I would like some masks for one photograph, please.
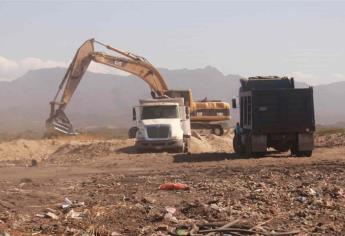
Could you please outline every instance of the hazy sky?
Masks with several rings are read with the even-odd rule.
[[[225,74],[256,75],[289,75],[311,84],[328,83],[345,79],[345,2],[316,2],[311,1],[301,2],[284,2],[280,1],[268,2],[218,2],[214,1],[206,2],[152,2],[148,1],[132,2],[87,2],[83,1],[67,2],[43,2],[14,1],[8,2],[0,0],[0,80],[9,80],[21,75],[27,70],[46,67],[66,66],[73,56],[79,45],[89,38],[94,38],[118,48],[144,56],[157,66],[171,69],[182,68],[198,68],[212,65]],[[95,71],[109,72],[109,68],[100,66],[91,68]]]

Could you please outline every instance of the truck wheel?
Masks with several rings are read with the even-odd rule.
[[[219,126],[217,126],[212,129],[212,133],[218,136],[222,136],[224,134],[224,130],[223,127]]]
[[[236,154],[240,156],[244,156],[244,154],[245,152],[243,147],[239,141],[239,138],[236,134],[233,139],[233,148]]]
[[[299,157],[311,157],[312,153],[312,151],[300,151],[298,152],[297,152],[296,156]]]
[[[304,151],[304,156],[307,157],[311,157],[312,155],[312,151]]]
[[[187,153],[191,152],[190,151],[190,144],[191,138],[184,138],[184,151],[182,152]]]
[[[144,148],[139,147],[135,147],[135,153],[140,154],[147,152],[147,150],[142,149]]]
[[[291,154],[292,156],[301,157],[311,157],[312,155],[312,150],[306,151],[300,151],[298,148],[298,144],[296,143],[294,143],[290,149],[291,150]]]
[[[136,127],[131,127],[128,132],[128,137],[131,139],[136,137],[136,132],[137,134],[138,128]]]
[[[249,158],[253,155],[251,143],[250,136],[247,136],[245,148],[245,157]]]
[[[260,158],[265,156],[266,154],[266,152],[254,152],[251,154],[255,157]]]
[[[183,143],[183,146],[179,147],[178,146],[175,150],[176,153],[184,153],[185,149],[185,145]]]

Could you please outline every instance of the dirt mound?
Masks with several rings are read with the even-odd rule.
[[[30,140],[20,139],[8,142],[0,143],[0,162],[20,162],[29,163],[33,159],[39,162],[45,161],[49,163],[80,162],[87,160],[93,160],[101,157],[105,157],[114,154],[123,153],[125,149],[129,153],[135,153],[135,151],[130,148],[134,146],[134,140],[127,139],[127,140],[118,139],[110,140],[93,140],[81,138],[78,140],[77,138],[71,139],[59,139]],[[192,137],[191,142],[191,152],[194,153],[221,152],[232,152],[232,147],[231,142],[232,138],[230,134],[221,137],[209,134],[204,136]]]
[[[341,146],[345,146],[345,133],[333,133],[335,134],[317,135],[315,138],[315,145],[319,147],[332,147]]]
[[[83,139],[79,140],[57,139],[47,140],[49,139],[41,140],[30,140],[20,139],[13,141],[0,143],[0,162],[22,163],[29,164],[33,159],[39,162],[45,161],[48,163],[75,162],[81,162],[84,160],[90,160],[110,155],[112,153],[118,153],[121,148],[133,146],[133,140],[111,140],[107,141],[103,140],[85,140]]]
[[[88,141],[80,142],[76,141],[64,144],[57,148],[55,152],[51,154],[47,162],[52,163],[62,164],[66,162],[80,162],[93,160],[102,157],[106,157],[112,154],[119,152],[119,149],[133,145],[132,140],[115,140],[103,141],[95,140],[93,141]]]
[[[223,136],[217,136],[213,134],[209,134],[205,136],[201,136],[199,135],[195,137],[192,137],[191,142],[191,152],[194,153],[216,152],[231,152],[232,150],[232,140],[233,134],[229,133]]]
[[[26,161],[34,159],[40,161],[49,157],[55,150],[57,146],[61,145],[59,141],[53,140],[29,140],[20,139],[12,141],[1,143],[0,146],[0,161]]]

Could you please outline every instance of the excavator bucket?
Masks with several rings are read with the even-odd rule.
[[[77,135],[78,133],[74,130],[73,126],[67,117],[65,113],[61,110],[57,110],[54,115],[49,118],[46,122],[46,126],[49,133],[62,133],[68,135]]]

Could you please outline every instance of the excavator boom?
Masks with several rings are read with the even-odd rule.
[[[69,102],[91,62],[92,61],[116,68],[135,75],[144,80],[149,85],[152,92],[160,96],[163,95],[168,88],[163,78],[155,67],[148,62],[145,58],[126,52],[114,48],[94,40],[93,38],[83,43],[78,50],[69,66],[56,94],[53,101],[51,103],[51,110],[50,117],[47,119],[46,124],[48,131],[52,131],[56,130],[65,134],[76,134],[71,123],[65,114],[64,110]],[[100,52],[94,52],[94,46],[95,42],[114,52],[122,56],[116,56]],[[63,88],[64,90],[59,103],[57,102],[59,95]]]
[[[81,45],[70,64],[55,96],[51,104],[51,112],[49,117],[46,122],[48,132],[53,132],[57,131],[62,133],[71,135],[76,134],[71,123],[67,117],[64,111],[71,99],[80,82],[89,66],[92,61],[112,67],[135,75],[146,82],[150,87],[152,96],[167,97],[184,97],[185,105],[190,108],[192,124],[208,129],[210,128],[219,127],[219,122],[226,121],[230,119],[229,109],[230,107],[228,103],[211,101],[197,102],[193,101],[191,90],[169,90],[164,78],[160,74],[158,70],[143,57],[111,47],[93,39],[89,39]],[[95,44],[102,46],[112,52],[112,54],[95,51]],[[60,94],[63,89],[61,97]]]

